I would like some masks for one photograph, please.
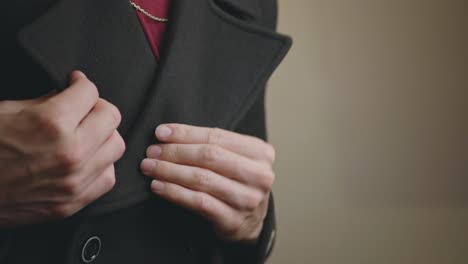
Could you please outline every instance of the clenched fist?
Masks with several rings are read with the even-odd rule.
[[[70,86],[60,93],[33,100],[19,101],[0,101],[0,228],[10,227],[63,218],[70,216],[112,189],[115,183],[114,164],[124,153],[125,143],[116,130],[122,119],[117,108],[108,102],[100,98],[96,87],[83,73],[76,71],[70,75]]]

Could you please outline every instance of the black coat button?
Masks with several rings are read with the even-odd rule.
[[[94,261],[96,259],[99,254],[101,250],[101,240],[99,237],[95,236],[90,238],[89,238],[84,245],[82,249],[81,257],[83,262],[86,263],[90,263]]]

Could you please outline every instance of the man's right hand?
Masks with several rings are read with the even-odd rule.
[[[115,106],[100,98],[96,87],[83,73],[76,71],[70,75],[70,86],[62,92],[35,100],[0,102],[0,229],[69,217],[113,188],[115,183],[114,162],[121,158],[125,150],[125,142],[116,130],[121,120],[121,115]]]

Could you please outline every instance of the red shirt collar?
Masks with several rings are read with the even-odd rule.
[[[140,11],[135,9],[136,12],[150,45],[156,58],[160,60],[161,54],[161,47],[167,27],[167,23],[171,21],[165,22],[159,22],[152,19]],[[133,0],[133,3],[137,5],[150,14],[157,17],[164,18],[168,18],[170,4],[170,0]]]

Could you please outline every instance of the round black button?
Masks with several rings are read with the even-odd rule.
[[[84,245],[82,249],[82,255],[81,253],[82,261],[85,263],[90,263],[94,261],[96,259],[100,252],[101,248],[101,241],[99,237],[95,236],[90,238],[89,238]]]

